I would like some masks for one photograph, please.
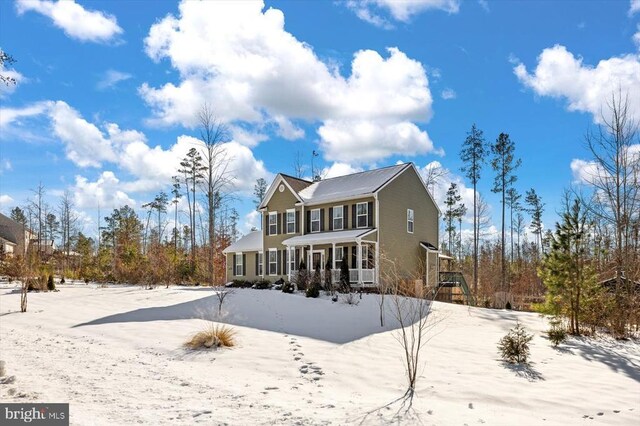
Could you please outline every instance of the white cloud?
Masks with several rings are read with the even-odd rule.
[[[449,88],[445,88],[441,93],[441,95],[442,99],[446,100],[455,99],[457,96],[456,92],[453,89]]]
[[[154,88],[145,82],[138,92],[153,109],[154,115],[150,122],[157,125],[195,125],[197,111],[206,99],[222,121],[248,123],[260,128],[269,123],[276,123],[276,130],[283,138],[296,139],[304,136],[303,130],[294,124],[296,120],[319,122],[326,128],[339,121],[340,127],[361,126],[363,122],[384,127],[387,132],[394,130],[405,133],[412,125],[416,133],[422,133],[419,147],[407,149],[400,134],[380,140],[382,153],[410,154],[433,148],[423,130],[418,130],[414,122],[427,122],[432,115],[432,99],[425,70],[419,62],[408,57],[397,48],[389,48],[384,56],[370,49],[355,52],[348,77],[343,77],[335,66],[318,58],[311,47],[284,30],[284,14],[279,10],[271,8],[264,10],[263,1],[221,2],[185,2],[180,3],[178,16],[169,15],[152,26],[145,42],[146,53],[156,62],[168,58],[181,75],[181,81]],[[354,135],[349,139],[347,134],[342,140],[349,152],[355,151],[360,142]],[[333,145],[330,141],[321,142],[321,146]]]
[[[44,101],[40,102],[37,102],[22,108],[0,108],[0,129],[6,130],[10,125],[14,124],[19,125],[23,119],[40,115],[47,111],[53,103],[49,101]]]
[[[490,8],[487,0],[478,0],[478,3],[485,12],[490,12]]]
[[[576,57],[563,46],[557,45],[551,48],[544,49],[538,58],[538,64],[533,73],[529,73],[524,65],[520,62],[514,69],[515,74],[524,85],[530,88],[538,95],[567,99],[569,111],[578,111],[592,113],[595,121],[599,123],[601,111],[606,111],[606,105],[614,92],[621,88],[623,94],[628,94],[629,106],[629,111],[636,119],[640,118],[640,55],[632,54],[601,60],[595,67],[584,64],[582,58]]]
[[[325,158],[331,161],[347,161],[359,164],[366,163],[371,163],[390,156],[396,153],[401,153],[405,155],[419,155],[434,151],[433,143],[426,132],[421,130],[412,122],[388,123],[383,121],[357,120],[327,120],[318,130],[321,140],[320,144],[325,154]]]
[[[630,0],[630,8],[628,12],[629,16],[631,16],[638,12],[640,12],[640,0]]]
[[[103,161],[115,162],[117,158],[114,152],[112,144],[110,140],[104,136],[97,126],[84,120],[77,111],[62,101],[57,101],[52,106],[49,112],[54,134],[65,144],[67,158],[76,164],[81,167],[100,167]]]
[[[5,208],[5,207],[9,207],[14,201],[14,199],[10,196],[6,194],[1,194],[0,197],[0,207]]]
[[[101,79],[96,86],[98,90],[104,90],[108,89],[113,88],[120,82],[125,81],[133,77],[131,74],[111,69],[108,69],[104,74]]]
[[[348,0],[345,4],[350,9],[354,11],[359,18],[382,28],[390,28],[390,25],[386,19],[380,16],[380,12],[389,13],[394,20],[406,23],[410,21],[413,16],[428,10],[441,10],[450,13],[458,13],[460,5],[460,0],[355,0]]]
[[[261,229],[260,220],[261,222],[261,216],[259,212],[254,209],[245,215],[243,223],[241,227],[243,233],[246,234],[251,232],[252,228]]]
[[[0,164],[0,174],[1,174],[5,171],[9,171],[13,170],[12,164],[9,159],[4,159]]]
[[[55,2],[47,0],[16,0],[16,7],[19,15],[23,14],[29,11],[33,11],[48,17],[53,21],[54,25],[62,29],[67,36],[83,41],[100,42],[108,42],[124,31],[118,25],[115,17],[104,12],[87,10],[73,0],[59,1]]]
[[[634,34],[633,39],[634,42],[639,50],[640,50],[640,24],[638,24],[637,28],[637,32]]]
[[[86,178],[82,176],[76,176],[75,180],[75,184],[72,189],[74,196],[74,201],[79,208],[96,208],[99,206],[106,209],[113,208],[118,208],[125,205],[135,208],[136,202],[127,195],[121,188],[121,183],[112,171],[103,171],[96,181],[91,182]]]
[[[329,167],[324,167],[320,174],[324,180],[325,179],[347,175],[363,171],[363,169],[359,167],[355,167],[351,165],[346,163],[335,162]]]

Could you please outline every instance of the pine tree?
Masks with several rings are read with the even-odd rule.
[[[457,184],[452,182],[446,194],[445,203],[446,208],[445,215],[445,231],[448,236],[448,242],[449,254],[453,254],[453,236],[456,230],[455,221],[459,217],[460,211],[456,206],[461,201],[461,197],[458,191]]]
[[[263,200],[267,190],[267,181],[263,178],[258,178],[254,187],[254,202],[256,209],[259,207]]]
[[[473,269],[473,291],[477,295],[478,277],[478,246],[479,242],[478,217],[479,215],[476,201],[477,199],[477,184],[480,178],[480,174],[482,167],[485,163],[488,152],[482,130],[476,128],[476,124],[473,124],[471,130],[467,135],[460,155],[461,159],[465,164],[461,169],[466,175],[473,185],[473,194],[474,198],[473,205],[473,260],[474,264]]]
[[[595,273],[586,260],[587,252],[587,216],[579,201],[575,199],[570,207],[568,206],[562,216],[562,224],[556,224],[556,230],[551,241],[551,251],[545,256],[539,273],[547,289],[546,300],[547,311],[552,314],[565,316],[569,318],[569,330],[571,334],[580,335],[581,308],[586,297],[595,286]]]
[[[536,235],[537,243],[540,251],[544,254],[543,234],[542,216],[544,209],[544,205],[540,196],[534,191],[536,190],[532,188],[526,192],[525,202],[529,206],[526,210],[531,216],[531,221],[530,230]]]
[[[521,159],[514,159],[515,144],[510,139],[509,134],[501,133],[496,140],[495,144],[491,146],[491,151],[493,155],[491,162],[492,167],[496,174],[493,187],[492,192],[501,194],[502,219],[501,238],[501,287],[502,291],[508,291],[506,283],[505,232],[505,215],[507,191],[515,182],[517,178],[514,172],[521,164]]]

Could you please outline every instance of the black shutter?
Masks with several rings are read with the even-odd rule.
[[[242,275],[245,276],[246,276],[246,254],[243,254],[242,257]]]
[[[306,233],[309,233],[311,228],[310,227],[310,221],[311,217],[310,210],[307,210],[306,213],[306,219],[305,223]]]
[[[259,261],[258,263],[259,254],[257,251],[255,254],[255,274],[256,276],[260,276],[259,271]]]
[[[321,208],[323,209],[320,209],[320,230],[321,232],[325,230],[324,225],[324,215],[325,209]]]
[[[346,206],[343,206],[343,229],[345,229],[345,230],[349,228],[348,223],[348,205],[344,205]]]
[[[277,253],[276,270],[276,275],[280,275],[281,273],[281,269],[282,255],[280,250],[277,250],[276,253]]]
[[[296,210],[295,213],[295,232],[298,233],[300,232],[300,212]]]
[[[280,234],[284,233],[283,224],[284,215],[285,214],[282,213],[278,214],[278,228],[279,228],[277,233]]]
[[[356,245],[351,247],[352,255],[351,268],[354,269],[358,268],[357,267],[357,249]]]
[[[332,231],[333,229],[333,208],[329,208],[329,230]]]
[[[264,228],[267,236],[270,235],[269,230],[269,217],[268,213],[265,213],[265,226]]]
[[[328,259],[327,261],[330,266],[331,269],[333,263],[333,261],[332,263],[333,257],[333,249],[331,246],[328,250]]]
[[[352,229],[358,228],[357,227],[357,223],[356,208],[356,204],[352,205]]]
[[[295,249],[295,257],[294,259],[296,270],[299,268],[300,260],[300,249]]]
[[[368,202],[368,210],[367,225],[368,227],[372,227],[374,226],[373,221],[373,202]]]
[[[231,275],[235,276],[236,274],[236,254],[233,254],[233,274]]]

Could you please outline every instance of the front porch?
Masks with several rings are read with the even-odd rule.
[[[326,273],[330,273],[331,283],[335,285],[340,282],[341,267],[343,262],[347,262],[349,269],[349,279],[351,287],[376,287],[379,279],[377,242],[375,240],[376,229],[362,229],[358,230],[338,231],[320,233],[314,233],[290,238],[282,243],[286,246],[287,268],[287,275],[289,280],[295,279],[300,264],[303,260],[310,275],[319,268],[322,282],[325,282]]]

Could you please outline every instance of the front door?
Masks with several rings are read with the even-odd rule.
[[[322,271],[324,268],[324,251],[313,251],[312,254],[312,258],[310,264],[310,270],[315,271],[316,269],[320,269]]]

